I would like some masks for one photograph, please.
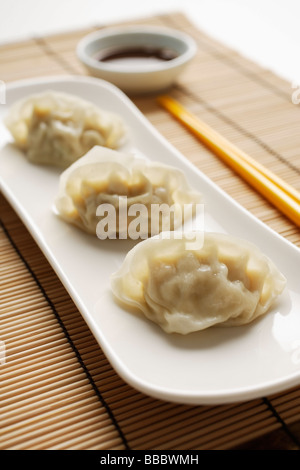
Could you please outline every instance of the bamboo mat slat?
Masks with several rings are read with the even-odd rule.
[[[1,195],[0,257],[1,263],[0,293],[1,303],[0,327],[1,331],[0,351],[2,428],[1,449],[122,450],[142,450],[273,449],[300,450],[300,386],[275,395],[241,403],[218,406],[188,406],[156,400],[137,391],[124,382],[111,367],[68,294],[22,223],[5,199]],[[170,93],[222,134],[279,174],[300,190],[300,108],[292,104],[290,84],[202,33],[179,12],[131,22],[135,23],[167,26],[188,32],[198,43],[197,56]],[[272,228],[293,243],[300,247],[300,231],[288,220],[214,156],[157,105],[150,95],[131,98],[152,123],[174,146],[239,203]],[[87,74],[75,56],[75,47],[80,38],[92,30],[100,29],[100,24],[91,29],[33,38],[23,43],[10,44],[0,47],[0,78],[6,82],[25,78],[67,74]]]

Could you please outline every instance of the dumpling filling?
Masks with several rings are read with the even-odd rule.
[[[119,148],[126,135],[126,129],[122,119],[117,115],[100,109],[93,104],[75,96],[60,92],[48,91],[43,93],[30,96],[15,103],[11,108],[9,113],[5,119],[5,123],[12,135],[17,146],[26,153],[28,160],[37,164],[46,164],[66,168],[82,156],[96,144],[110,148]]]
[[[112,276],[111,283],[114,294],[126,304],[138,307],[147,317],[169,333],[175,332],[185,334],[210,327],[214,325],[233,326],[247,324],[267,312],[286,284],[286,280],[271,261],[253,245],[245,241],[221,234],[207,233],[204,236],[203,246],[195,250],[186,249],[186,239],[173,239],[152,238],[144,241],[129,252],[120,270]]]
[[[158,234],[167,226],[167,230],[173,230],[181,225],[187,218],[191,218],[197,203],[201,203],[202,195],[190,187],[183,173],[176,168],[147,160],[99,146],[96,146],[83,157],[68,168],[60,177],[59,193],[55,203],[58,214],[65,220],[92,234],[98,234],[99,224],[106,221],[108,217],[104,214],[106,205],[114,210],[116,224],[107,227],[107,233],[102,234],[108,238],[117,238],[120,231],[128,232],[137,219],[138,226],[135,235],[139,238],[146,238],[150,235]],[[155,218],[153,207],[161,208],[165,206],[173,211],[163,211]]]

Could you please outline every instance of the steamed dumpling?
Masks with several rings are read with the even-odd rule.
[[[141,310],[147,318],[158,324],[165,332],[185,334],[210,327],[214,325],[231,326],[244,325],[266,313],[285,286],[286,280],[273,263],[254,245],[246,241],[223,234],[207,232],[202,234],[202,241],[196,248],[189,242],[186,234],[182,234],[181,239],[156,237],[143,241],[128,253],[119,271],[112,275],[111,280],[112,291],[125,305],[134,306]]]
[[[102,147],[96,146],[83,157],[64,171],[60,178],[59,193],[55,203],[56,210],[63,219],[92,234],[97,234],[99,238],[134,238],[130,233],[130,229],[136,219],[140,221],[136,231],[139,235],[135,238],[147,238],[149,234],[156,234],[163,230],[172,230],[180,226],[188,217],[192,217],[196,204],[201,202],[201,194],[191,188],[188,184],[184,174],[179,170],[173,167],[154,162],[128,154]],[[98,209],[108,204],[115,212],[116,226],[107,223],[103,237],[99,233],[99,222],[106,222],[107,216],[103,213],[99,213]],[[157,224],[153,223],[154,216],[153,207],[172,208],[172,211],[164,210],[160,212],[155,220]],[[134,210],[138,205],[144,210],[138,214]],[[123,208],[119,206],[125,201],[126,205],[126,218]],[[121,232],[126,232],[126,236],[119,236]]]
[[[13,104],[5,120],[5,124],[11,133],[17,146],[25,152],[29,161],[39,164],[48,164],[65,168],[82,156],[95,145],[105,146],[111,148],[118,148],[126,133],[125,125],[120,117],[114,114],[101,110],[93,104],[75,96],[60,92],[47,91],[39,94],[32,95]]]

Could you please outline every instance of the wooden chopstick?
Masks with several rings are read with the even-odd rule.
[[[157,96],[158,103],[167,110],[190,130],[194,134],[209,148],[253,187],[298,226],[300,226],[300,193],[286,182],[242,151],[186,109],[179,103],[168,95]]]

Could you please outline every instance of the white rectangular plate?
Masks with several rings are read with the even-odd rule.
[[[7,87],[6,105],[0,105],[0,180],[3,193],[19,215],[59,276],[112,365],[122,378],[138,390],[155,397],[176,402],[195,404],[217,404],[247,400],[286,389],[300,383],[300,250],[264,225],[223,192],[165,140],[122,92],[113,86],[98,79],[81,77],[60,77],[18,82]],[[151,159],[175,166],[183,170],[192,185],[203,193],[205,205],[205,230],[225,232],[252,241],[268,256],[272,259],[287,278],[287,287],[279,302],[266,316],[248,326],[229,328],[212,328],[185,336],[166,334],[156,325],[139,315],[124,310],[112,297],[109,280],[110,274],[119,268],[126,254],[134,244],[125,240],[111,240],[101,241],[60,220],[53,212],[52,207],[58,188],[59,170],[28,163],[24,155],[11,145],[11,137],[2,123],[2,118],[15,100],[47,89],[67,92],[94,102],[102,108],[119,113],[127,123],[131,136],[126,148],[141,153]]]

